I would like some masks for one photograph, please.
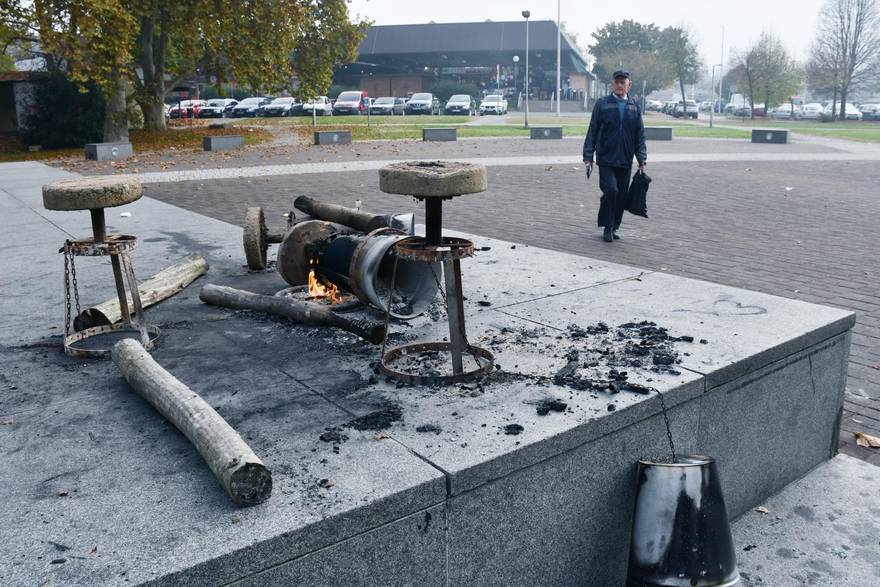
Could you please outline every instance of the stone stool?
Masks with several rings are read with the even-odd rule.
[[[129,253],[137,246],[137,238],[129,235],[107,235],[104,208],[118,206],[137,201],[142,195],[142,188],[137,178],[100,176],[69,179],[44,185],[42,189],[44,207],[49,210],[67,211],[90,210],[93,235],[90,239],[66,240],[62,249],[65,259],[65,273],[64,277],[65,299],[64,348],[66,353],[71,356],[92,357],[107,355],[116,341],[127,333],[137,332],[144,347],[149,350],[158,334],[158,329],[148,326],[144,318],[138,288]],[[83,328],[78,328],[77,318],[81,315],[75,263],[76,256],[109,256],[111,261],[122,318],[121,323]],[[133,312],[129,308],[123,275],[128,283]],[[103,346],[96,340],[83,341],[103,335],[108,341]],[[71,313],[71,293],[76,307],[76,319]],[[71,325],[75,332],[71,334]]]
[[[460,260],[473,255],[474,245],[470,240],[442,236],[442,205],[444,200],[450,200],[462,195],[482,192],[487,189],[487,174],[484,166],[470,163],[438,162],[410,162],[391,164],[380,169],[380,190],[386,193],[406,195],[426,202],[426,237],[408,237],[395,244],[393,251],[396,259],[428,263],[442,263],[446,289],[445,294],[449,331],[449,342],[430,342],[404,345],[385,352],[384,342],[380,366],[386,375],[411,384],[451,384],[469,380],[492,371],[494,356],[487,350],[470,344],[466,338]],[[436,375],[410,372],[393,365],[408,355],[433,352],[450,354],[452,373]],[[394,282],[398,264],[395,260],[389,296],[389,315],[394,293]],[[476,367],[465,371],[463,360],[466,355],[472,357]]]

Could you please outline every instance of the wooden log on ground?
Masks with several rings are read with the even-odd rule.
[[[357,335],[373,344],[380,344],[385,336],[385,325],[363,320],[347,319],[333,312],[330,307],[279,297],[264,295],[228,287],[209,284],[201,288],[200,299],[206,303],[232,309],[243,309],[259,311],[286,318],[307,325],[339,328]]]
[[[270,497],[272,486],[271,473],[232,427],[197,394],[160,366],[138,342],[132,339],[125,339],[113,345],[112,359],[133,389],[185,435],[201,454],[215,476],[237,505],[244,506],[257,505]]]
[[[192,256],[184,259],[164,269],[140,284],[138,288],[142,307],[145,308],[170,297],[181,291],[193,281],[208,271],[208,263],[202,256]],[[118,296],[114,298],[82,311],[74,320],[74,327],[77,332],[94,326],[114,324],[122,319]],[[131,294],[127,291],[128,306],[132,308]]]

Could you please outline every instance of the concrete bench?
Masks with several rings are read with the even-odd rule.
[[[530,127],[530,139],[534,140],[555,139],[563,139],[562,131],[562,127]]]
[[[92,160],[100,161],[121,159],[133,156],[133,150],[130,142],[111,142],[109,143],[93,143],[85,145],[85,159]]]
[[[645,140],[673,140],[673,127],[645,127]]]
[[[203,147],[204,151],[216,151],[223,150],[244,149],[244,140],[242,135],[227,135],[225,136],[207,136],[203,138]]]
[[[422,141],[457,141],[457,129],[453,127],[451,128],[422,128]]]
[[[752,129],[751,142],[754,143],[761,143],[784,144],[788,144],[789,131],[782,129]]]
[[[314,145],[350,144],[352,139],[350,131],[345,131],[337,130],[335,131],[318,131],[314,132]]]

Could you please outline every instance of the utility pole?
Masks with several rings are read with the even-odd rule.
[[[525,111],[524,126],[528,128],[529,103],[530,83],[529,58],[529,23],[530,11],[526,10],[521,12],[526,21],[526,44],[525,48],[526,52],[525,69]]]
[[[560,106],[561,90],[561,0],[557,0],[557,58],[556,81],[556,116],[559,117],[561,110]]]

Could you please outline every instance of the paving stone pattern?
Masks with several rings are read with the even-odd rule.
[[[490,167],[487,192],[463,197],[443,208],[445,227],[739,287],[856,311],[858,324],[854,327],[841,438],[842,451],[880,465],[880,453],[856,446],[852,434],[856,430],[880,436],[880,294],[877,287],[880,276],[880,234],[876,226],[880,211],[876,190],[880,175],[875,166],[854,162],[734,162],[726,163],[663,163],[648,167],[654,180],[649,195],[649,220],[626,215],[621,231],[622,240],[604,244],[595,222],[599,194],[596,176],[587,186],[581,165]],[[292,209],[295,196],[307,194],[350,207],[359,198],[365,209],[379,213],[414,212],[420,216],[423,206],[409,198],[380,193],[376,171],[150,184],[144,194],[241,226],[246,206],[264,206],[271,229],[282,229],[282,213]]]

